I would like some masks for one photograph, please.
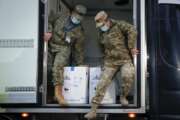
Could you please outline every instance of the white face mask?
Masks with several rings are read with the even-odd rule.
[[[71,19],[74,24],[80,24],[80,19],[79,21],[76,17],[72,16],[71,15]]]
[[[102,25],[104,26],[100,27],[100,30],[104,32],[108,31],[109,29],[110,28],[106,25]]]

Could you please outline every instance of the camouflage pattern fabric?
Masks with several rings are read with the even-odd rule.
[[[120,76],[122,80],[121,89],[121,96],[123,96],[127,97],[130,91],[135,78],[135,69],[133,64],[131,63],[124,63],[126,64],[122,65],[121,69],[121,73]]]
[[[67,66],[70,60],[69,61],[71,50],[71,44],[66,41],[67,36],[69,39],[70,37],[71,42],[75,40],[74,44],[75,48],[73,51],[75,54],[74,58],[73,58],[77,65],[79,65],[83,64],[84,58],[84,52],[83,48],[84,40],[84,33],[81,25],[78,26],[67,32],[64,32],[64,27],[66,23],[65,22],[63,23],[61,19],[57,19],[54,23],[52,39],[49,43],[50,52],[54,54],[54,62],[52,70],[53,74],[53,81],[54,85],[59,84],[63,84],[63,72],[64,66]],[[67,21],[69,20],[69,16],[66,20]]]
[[[50,10],[50,12],[48,18],[48,24],[49,22],[48,27],[48,32],[53,32],[53,29],[55,25],[56,20],[58,19],[58,22],[59,20],[61,24],[64,25],[67,19],[70,15],[70,11],[68,7],[60,0],[57,1],[56,11]]]
[[[102,45],[104,49],[104,60],[105,64],[110,65],[121,65],[127,62],[133,61],[132,60],[131,51],[130,51],[133,47],[134,49],[135,42],[137,37],[137,33],[134,27],[130,24],[124,21],[118,21],[112,20],[112,25],[109,31],[105,32],[100,32],[99,35],[100,42]]]
[[[111,83],[113,78],[118,70],[120,69],[121,73],[120,75],[121,75],[120,77],[122,81],[121,88],[121,95],[119,96],[123,96],[127,97],[131,89],[132,84],[133,84],[135,74],[134,76],[134,72],[135,73],[133,64],[130,62],[131,63],[126,63],[121,66],[104,66],[104,68],[101,75],[100,81],[97,86],[96,91],[96,93],[92,100],[92,103],[97,104],[99,105],[103,99],[106,92],[106,90],[109,86]]]
[[[136,40],[137,36],[137,32],[135,28],[130,24],[124,21],[118,21],[112,20],[112,25],[110,29],[106,32],[100,32],[99,34],[99,38],[102,45],[104,49],[104,68],[101,75],[100,81],[97,86],[96,93],[92,100],[93,105],[94,104],[100,104],[105,94],[107,88],[110,84],[117,71],[120,69],[121,71],[121,78],[122,82],[121,87],[121,96],[127,97],[131,89],[132,84],[133,84],[135,73],[134,65],[132,63],[132,58],[133,58],[130,51],[134,47]]]

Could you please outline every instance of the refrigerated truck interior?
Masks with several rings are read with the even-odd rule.
[[[86,101],[83,103],[71,103],[67,106],[60,106],[54,98],[54,90],[52,74],[52,67],[53,59],[48,53],[48,42],[43,40],[44,33],[47,32],[49,15],[56,14],[60,15],[62,19],[71,10],[79,3],[87,7],[87,13],[82,23],[85,33],[84,53],[85,59],[85,64],[89,69],[102,66],[103,60],[103,53],[99,44],[97,30],[94,20],[94,16],[101,10],[107,11],[110,17],[117,20],[124,20],[134,25],[138,32],[136,46],[140,53],[134,57],[134,61],[136,76],[131,91],[128,97],[129,101],[129,106],[123,107],[119,101],[120,82],[119,71],[113,78],[113,83],[110,93],[114,98],[112,103],[106,104],[101,104],[97,112],[98,114],[97,119],[112,120],[120,119],[125,120],[129,119],[146,120],[180,120],[180,96],[179,92],[180,88],[180,51],[179,47],[180,31],[180,0],[174,0],[170,1],[166,0],[153,0],[149,1],[143,0],[0,0],[0,119],[5,120],[17,120],[26,118],[31,120],[58,120],[56,119],[79,120],[84,119],[83,115],[90,110],[90,97],[89,86],[90,82],[87,78],[87,88],[81,89],[81,83],[77,87],[81,90],[87,90],[86,95]]]

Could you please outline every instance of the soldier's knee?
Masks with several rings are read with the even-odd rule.
[[[123,77],[127,77],[131,78],[134,77],[135,73],[135,69],[133,64],[131,63],[127,63],[123,65],[121,69],[121,76]]]

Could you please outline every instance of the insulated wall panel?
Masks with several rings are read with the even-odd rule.
[[[0,0],[0,29],[0,103],[37,103],[37,80],[38,50],[39,18],[39,0]]]

